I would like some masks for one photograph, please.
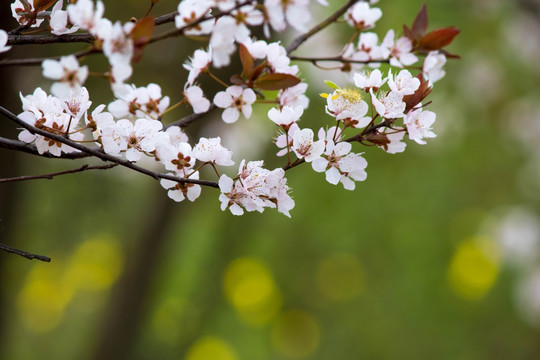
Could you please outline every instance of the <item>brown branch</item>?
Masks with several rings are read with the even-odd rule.
[[[346,4],[326,19],[314,27],[306,33],[299,36],[295,39],[293,41],[286,49],[288,54],[295,50],[303,43],[311,37],[328,26],[334,22],[342,15],[353,5],[360,0],[349,0]]]
[[[63,175],[81,172],[89,170],[108,170],[119,165],[116,163],[100,166],[90,166],[86,164],[79,168],[75,169],[58,172],[47,174],[39,175],[23,176],[8,178],[0,179],[0,183],[5,183],[10,182],[31,180],[42,179],[46,179],[51,180],[55,177]]]
[[[166,23],[173,22],[175,21],[175,17],[179,14],[178,13],[177,11],[171,13],[156,17],[154,21],[156,26],[158,26]]]
[[[388,63],[390,59],[376,60],[370,60],[366,61],[360,60],[347,59],[340,56],[326,57],[307,57],[293,56],[288,57],[292,60],[312,62],[314,65],[318,62],[324,62],[331,61],[345,63],[370,64],[368,63]]]
[[[173,126],[178,126],[182,128],[186,127],[192,123],[207,115],[216,109],[217,109],[217,105],[211,104],[209,108],[206,112],[202,113],[193,113],[165,126],[164,129],[167,129]]]
[[[23,127],[33,134],[37,134],[64,144],[105,161],[109,161],[115,163],[151,177],[155,179],[166,179],[177,182],[182,184],[186,183],[190,183],[217,188],[219,188],[218,182],[177,177],[166,174],[158,173],[136,165],[127,160],[121,159],[103,152],[97,149],[86,147],[78,143],[59,135],[53,134],[26,123],[8,110],[0,106],[0,113],[2,114],[10,120]]]
[[[65,56],[69,56],[70,54],[66,55],[63,55],[51,57],[39,58],[15,59],[8,59],[0,60],[0,66],[30,66],[41,65],[44,60],[60,60],[61,57]],[[72,55],[78,58],[93,54],[99,53],[101,52],[97,50],[92,48],[91,49],[83,50],[70,55]]]
[[[39,255],[20,250],[6,245],[2,243],[0,243],[0,250],[11,253],[19,255],[31,260],[34,259],[40,260],[45,262],[49,262],[52,260],[48,257],[43,255]]]
[[[8,40],[7,45],[17,45],[36,44],[67,43],[92,43],[95,41],[95,37],[88,33],[82,33],[80,34],[74,34],[56,35],[52,34],[42,35],[23,35],[25,34],[17,35],[13,34],[8,36]]]
[[[59,157],[47,152],[40,155],[35,145],[25,143],[21,141],[9,139],[4,138],[0,137],[0,148],[2,148],[24,152],[30,154],[48,158],[65,159],[76,159],[85,158],[89,156],[88,154],[80,152],[64,153]]]

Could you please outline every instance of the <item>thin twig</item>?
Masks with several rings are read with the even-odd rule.
[[[315,64],[318,62],[330,62],[353,63],[360,64],[379,63],[388,63],[390,59],[376,60],[366,60],[368,61],[361,60],[357,60],[344,58],[340,56],[326,57],[310,57],[290,56],[289,59],[299,61],[304,61],[311,62]]]
[[[99,166],[90,166],[86,164],[79,168],[75,169],[58,172],[48,174],[38,175],[23,176],[8,178],[0,179],[0,183],[4,183],[11,182],[31,180],[42,179],[46,179],[51,180],[55,177],[63,175],[81,172],[89,170],[106,170],[118,166],[117,162],[112,164],[105,165]]]
[[[43,58],[38,58],[16,59],[8,59],[0,60],[0,66],[30,66],[41,65],[44,60],[60,60],[61,57],[70,55],[60,55],[60,56],[49,57]],[[92,48],[91,49],[83,50],[73,54],[72,55],[78,58],[93,54],[99,53],[101,52],[97,50]]]
[[[40,260],[46,262],[50,262],[51,258],[47,257],[47,256],[35,254],[20,250],[9,246],[2,243],[0,243],[0,250],[19,255],[31,260],[34,259]]]
[[[209,108],[206,112],[202,113],[194,113],[186,116],[182,118],[181,119],[169,124],[164,127],[165,130],[173,126],[180,126],[178,127],[184,128],[201,118],[207,115],[216,109],[217,109],[217,105],[211,104]]]
[[[24,152],[30,154],[39,156],[47,158],[64,159],[79,159],[89,157],[90,155],[80,152],[62,153],[60,157],[47,152],[40,154],[37,149],[35,145],[25,143],[21,141],[9,139],[4,138],[0,137],[0,148],[2,148]]]
[[[92,43],[95,41],[95,37],[88,33],[82,33],[80,34],[72,34],[56,35],[52,34],[42,35],[23,35],[25,34],[17,35],[13,34],[8,36],[8,40],[7,45],[15,45],[38,44],[65,43]]]
[[[287,54],[289,54],[296,49],[303,43],[308,39],[334,22],[342,15],[353,5],[360,0],[349,0],[346,4],[326,19],[314,27],[306,33],[299,36],[287,47]]]
[[[105,161],[109,161],[131,169],[156,179],[166,179],[184,184],[185,183],[190,183],[217,188],[219,188],[218,182],[186,178],[182,178],[166,174],[158,173],[136,165],[127,160],[116,157],[100,151],[101,150],[86,147],[81,144],[65,138],[65,137],[45,131],[27,123],[22,120],[8,110],[0,106],[0,113],[7,117],[10,120],[26,129],[33,134],[37,134],[64,144]]]

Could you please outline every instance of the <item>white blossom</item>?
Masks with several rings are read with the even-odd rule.
[[[404,118],[404,125],[406,126],[408,134],[410,139],[413,140],[419,144],[427,144],[422,138],[432,138],[437,136],[433,133],[431,128],[436,119],[436,114],[430,111],[424,111],[421,109],[417,109],[409,112]]]
[[[366,2],[358,2],[349,8],[345,15],[346,21],[353,27],[359,30],[369,29],[374,27],[376,21],[380,19],[382,15],[382,11],[378,8],[370,8]]]
[[[161,179],[160,183],[162,187],[168,190],[168,197],[177,202],[182,202],[186,197],[189,201],[193,202],[199,197],[202,189],[200,185],[191,183],[182,183],[166,179]],[[193,179],[199,179],[199,172],[195,172],[188,178]]]
[[[93,0],[79,0],[74,4],[69,4],[66,9],[69,16],[69,20],[73,25],[85,30],[86,30],[95,35],[97,33],[97,29],[102,19],[104,11],[104,6],[101,1],[97,1],[94,7]]]
[[[184,93],[189,104],[193,107],[194,113],[203,113],[209,110],[210,105],[210,101],[204,97],[204,93],[200,87],[195,85],[189,87],[184,90]]]
[[[314,132],[310,129],[304,129],[295,132],[293,136],[293,144],[292,148],[298,158],[303,159],[307,162],[311,162],[321,156],[325,150],[325,142],[322,140],[314,141]]]
[[[391,90],[400,94],[405,95],[409,95],[413,94],[419,88],[420,84],[420,80],[412,75],[408,70],[401,70],[398,75],[394,77],[389,69],[388,78],[388,84]]]
[[[446,56],[436,51],[431,51],[426,57],[424,61],[423,67],[423,71],[424,77],[430,81],[431,84],[439,80],[445,76],[445,71],[442,69],[446,62]]]
[[[211,138],[207,138],[201,137],[197,145],[193,148],[192,155],[193,156],[200,161],[205,162],[212,163],[217,165],[226,166],[230,166],[234,164],[231,158],[233,153],[221,145],[221,137]]]
[[[207,69],[209,65],[212,61],[212,49],[210,46],[207,51],[199,49],[195,51],[193,55],[183,66],[186,70],[190,71],[189,72],[187,84],[192,85],[197,77],[198,77],[200,73]]]
[[[11,46],[8,46],[6,45],[8,41],[8,35],[5,31],[0,29],[0,53],[9,51],[11,48]]]
[[[80,28],[76,25],[68,27],[69,24],[68,19],[68,12],[63,10],[62,9],[64,0],[59,0],[55,5],[52,10],[49,23],[52,31],[51,32],[56,35],[60,35],[72,33],[77,31]]]
[[[383,40],[382,46],[387,48],[390,52],[390,65],[397,67],[409,66],[417,62],[418,58],[412,52],[412,41],[408,38],[404,36],[400,38],[394,42],[395,34],[393,30],[389,30],[387,34]]]
[[[299,106],[294,107],[286,105],[280,110],[273,108],[268,111],[268,116],[275,124],[284,128],[288,128],[294,123],[299,120],[303,113],[303,108]]]
[[[381,117],[389,119],[400,118],[405,116],[404,112],[406,108],[406,104],[403,101],[403,95],[399,93],[392,91],[388,93],[384,93],[378,98],[374,95],[372,88],[370,91],[371,95],[372,103],[375,108],[377,112]]]
[[[67,96],[71,90],[80,89],[88,77],[88,66],[80,66],[76,57],[70,54],[69,56],[61,57],[59,61],[55,60],[47,59],[42,62],[43,76],[53,80],[58,80],[51,86],[51,92],[57,96]]]
[[[242,87],[234,85],[229,87],[224,91],[218,92],[213,99],[213,103],[217,106],[225,109],[222,114],[223,121],[227,123],[232,123],[237,121],[241,112],[248,120],[252,113],[252,109],[251,105],[256,101],[256,95],[253,90],[248,88],[244,89]]]

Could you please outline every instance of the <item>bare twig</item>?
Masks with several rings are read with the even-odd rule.
[[[59,60],[63,56],[69,56],[67,55],[61,55],[59,56],[40,58],[16,59],[8,59],[0,60],[0,66],[30,66],[41,65],[43,61],[48,59],[51,60]],[[73,54],[72,55],[78,58],[93,54],[99,53],[101,52],[92,48],[91,49],[83,50]]]
[[[65,159],[79,159],[88,157],[89,155],[85,153],[79,152],[68,153],[64,153],[59,157],[47,152],[40,154],[37,149],[35,145],[25,143],[21,141],[9,139],[4,138],[0,137],[0,148],[15,150],[23,152],[30,154],[48,158]]]
[[[56,35],[52,34],[42,35],[23,35],[25,34],[17,35],[9,35],[7,45],[14,45],[37,44],[66,43],[91,43],[95,41],[95,37],[88,33],[82,33],[80,34],[74,34]]]
[[[182,128],[186,127],[192,123],[205,116],[216,109],[217,109],[217,105],[211,104],[208,110],[204,113],[194,113],[186,116],[181,119],[169,124],[164,127],[164,129],[166,129],[173,126],[178,126]]]
[[[353,63],[362,64],[375,63],[388,63],[390,59],[376,60],[368,60],[368,61],[348,59],[340,56],[326,57],[309,57],[292,56],[288,57],[292,60],[311,62],[315,64],[318,62],[330,62]]]
[[[19,255],[31,260],[34,259],[40,260],[46,262],[50,262],[51,260],[49,257],[42,255],[35,254],[20,250],[6,245],[2,243],[0,243],[0,250]]]
[[[118,166],[117,162],[112,164],[105,165],[99,166],[90,166],[86,164],[80,167],[81,168],[52,173],[40,175],[23,176],[8,178],[0,179],[0,183],[31,180],[42,179],[46,179],[51,180],[55,177],[63,175],[81,172],[89,170],[106,170]]]
[[[314,27],[306,33],[299,36],[295,39],[293,41],[286,49],[288,54],[295,50],[303,43],[308,39],[334,22],[342,15],[353,5],[360,0],[349,0],[346,4],[326,19]]]
[[[155,179],[166,179],[180,183],[190,183],[217,188],[219,187],[217,182],[186,178],[182,178],[166,174],[158,173],[136,165],[128,161],[108,154],[100,151],[101,150],[86,147],[78,143],[59,135],[53,134],[26,123],[8,110],[0,106],[0,113],[12,121],[28,130],[33,134],[37,134],[64,144],[105,161],[109,161],[115,163],[151,177]]]

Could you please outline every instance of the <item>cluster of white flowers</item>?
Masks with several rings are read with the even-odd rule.
[[[331,93],[321,94],[326,100],[325,111],[335,122],[317,130],[299,127],[299,121],[308,107],[307,84],[301,80],[298,65],[292,65],[286,49],[278,42],[269,42],[252,37],[251,27],[261,27],[268,38],[271,29],[282,33],[289,26],[305,32],[310,19],[309,0],[266,0],[261,4],[240,2],[233,0],[181,0],[174,23],[181,33],[208,37],[207,47],[196,50],[182,65],[189,73],[182,92],[183,100],[171,107],[169,96],[163,96],[160,86],[152,83],[142,87],[127,83],[139,52],[135,29],[140,22],[115,23],[104,17],[105,8],[101,1],[79,0],[64,7],[64,0],[59,0],[48,14],[43,15],[30,1],[17,0],[12,5],[13,16],[23,25],[37,26],[48,17],[52,34],[61,35],[83,30],[94,36],[110,65],[108,76],[115,99],[107,105],[100,105],[90,111],[91,102],[84,84],[89,74],[88,66],[81,66],[75,55],[42,62],[43,75],[54,81],[49,95],[39,88],[31,95],[22,98],[24,111],[19,115],[25,122],[52,133],[77,141],[93,142],[105,153],[135,162],[148,158],[161,165],[170,177],[198,180],[203,166],[213,168],[219,178],[221,208],[237,215],[270,207],[288,216],[294,205],[284,170],[307,161],[315,172],[324,173],[329,183],[353,190],[357,181],[365,181],[367,162],[361,153],[353,152],[353,141],[376,146],[391,154],[405,151],[405,136],[419,144],[426,144],[425,139],[435,137],[432,129],[436,116],[433,112],[424,110],[423,102],[435,82],[444,76],[445,53],[437,50],[422,52],[419,59],[413,40],[405,35],[397,39],[393,30],[389,30],[381,42],[375,33],[365,31],[373,28],[382,15],[381,9],[372,7],[376,0],[357,2],[344,14],[345,21],[359,33],[358,41],[348,43],[340,54],[345,61],[341,69],[350,73],[354,87],[341,87],[327,80]],[[190,145],[187,135],[177,126],[164,127],[161,120],[168,111],[182,103],[191,105],[195,114],[205,114],[213,106],[223,109],[221,116],[225,123],[237,122],[241,117],[250,118],[257,102],[274,103],[267,116],[279,129],[275,141],[278,156],[287,156],[287,165],[271,171],[263,168],[263,161],[242,160],[235,177],[220,174],[217,167],[234,166],[233,153],[223,146],[220,137],[202,138]],[[202,187],[195,183],[162,179],[161,184],[174,201],[197,200]],[[25,130],[18,135],[22,141],[35,144],[40,154],[47,152],[57,156],[76,150],[61,143]],[[240,54],[243,69],[226,84],[210,71],[230,64],[234,53]],[[203,74],[208,74],[227,88],[208,98],[196,81]],[[0,30],[0,52],[9,50],[7,33]],[[418,63],[422,57],[421,71],[415,75],[404,68]],[[386,77],[378,67],[387,62],[390,66]],[[353,132],[348,139],[345,135],[346,131]],[[326,1],[319,0],[320,5],[327,5]],[[376,69],[367,72],[365,66]]]

